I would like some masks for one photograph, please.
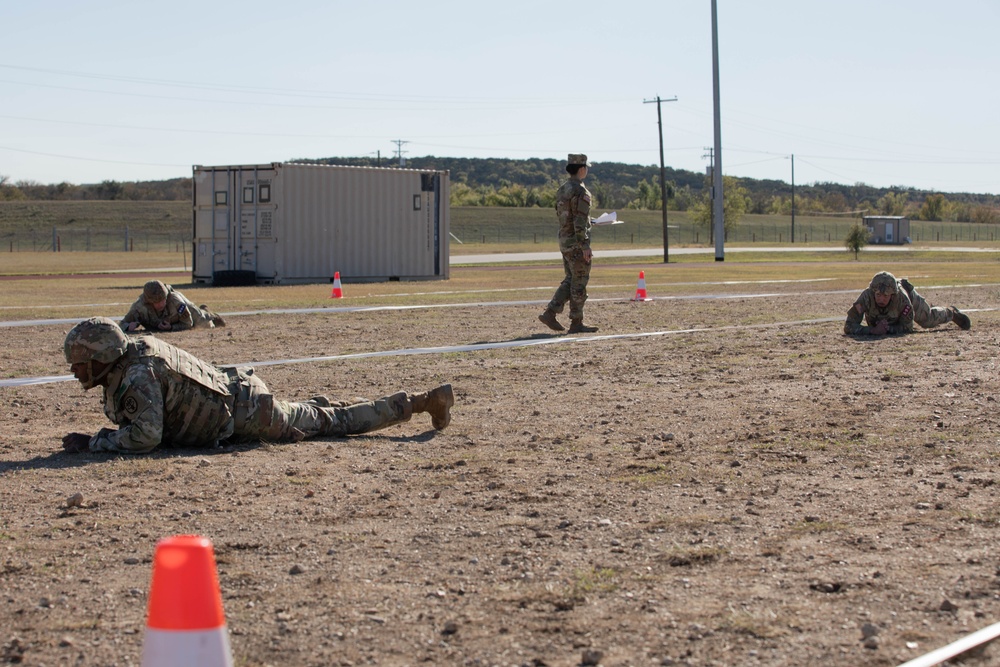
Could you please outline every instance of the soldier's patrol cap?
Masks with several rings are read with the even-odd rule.
[[[589,162],[586,154],[568,154],[568,165],[577,165],[589,167],[591,166]]]
[[[893,274],[886,272],[880,272],[874,276],[870,284],[870,288],[873,292],[891,295],[896,294],[897,290],[897,281]]]

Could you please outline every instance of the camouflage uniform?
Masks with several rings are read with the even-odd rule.
[[[913,332],[914,322],[923,328],[931,328],[954,321],[963,329],[969,329],[968,318],[954,307],[933,307],[905,280],[898,280],[889,272],[880,272],[873,279],[869,287],[861,293],[848,312],[844,327],[844,333],[851,335],[871,335],[871,329],[881,320],[886,320],[888,324],[887,334],[903,334]],[[875,300],[876,292],[893,295],[884,308],[878,306]]]
[[[565,276],[548,305],[548,309],[556,313],[562,313],[567,300],[570,305],[570,320],[582,320],[585,303],[588,297],[587,290],[592,264],[584,259],[584,251],[590,249],[590,238],[591,224],[590,213],[592,202],[592,195],[577,175],[573,175],[557,190],[555,207],[560,226],[558,234],[560,250],[562,254]],[[570,163],[586,164],[587,160],[585,155],[570,155]]]
[[[128,312],[121,322],[122,329],[128,329],[129,324],[135,322],[149,331],[181,331],[197,327],[214,328],[218,316],[211,312],[198,307],[180,292],[169,285],[156,281],[150,281],[144,288],[144,294],[133,303]],[[151,300],[149,292],[162,294],[164,291],[166,304],[162,312],[157,312],[152,304],[157,301]],[[160,323],[166,323],[170,325],[169,329],[160,329]]]
[[[78,363],[91,359],[111,364],[103,376],[82,381],[85,390],[97,385],[99,379],[108,378],[103,394],[104,412],[119,429],[102,429],[89,440],[89,450],[145,454],[159,445],[174,447],[210,447],[222,441],[246,440],[295,441],[317,435],[338,437],[369,432],[409,420],[414,412],[431,412],[435,428],[444,428],[450,421],[447,412],[453,402],[450,384],[428,393],[438,398],[437,408],[443,407],[441,389],[446,387],[448,404],[438,412],[426,393],[413,395],[401,392],[369,402],[333,406],[321,397],[303,403],[276,400],[252,368],[217,368],[153,336],[126,336],[110,319],[93,317],[70,331],[65,346],[67,361]],[[105,336],[83,326],[94,323],[113,326],[117,342],[109,346]]]

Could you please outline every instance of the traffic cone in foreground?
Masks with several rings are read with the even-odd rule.
[[[232,660],[212,545],[208,539],[193,535],[182,535],[161,539],[156,547],[148,607],[148,615],[142,657],[142,667],[232,667]]]
[[[337,298],[335,299],[343,298],[343,295],[341,281],[339,271],[335,272],[335,273],[331,296],[330,298]]]
[[[652,299],[647,296],[646,284],[645,283],[644,271],[640,271],[635,295],[631,301],[651,301]]]

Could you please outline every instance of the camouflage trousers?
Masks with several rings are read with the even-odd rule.
[[[571,320],[577,319],[582,320],[584,307],[588,297],[587,290],[592,264],[584,260],[584,253],[581,247],[561,251],[562,253],[565,277],[556,290],[547,307],[558,314],[563,312],[565,304],[569,302],[569,315]]]
[[[953,313],[949,308],[932,306],[914,289],[908,291],[913,308],[913,316],[914,322],[923,328],[931,328],[951,322],[953,318]]]
[[[234,439],[261,439],[276,442],[292,442],[318,435],[340,437],[373,431],[410,420],[412,413],[412,403],[405,391],[371,401],[348,405],[325,406],[316,402],[292,402],[275,399],[263,381],[253,373],[253,369],[227,370],[231,378],[230,389],[234,399]]]

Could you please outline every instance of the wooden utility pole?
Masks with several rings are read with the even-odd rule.
[[[665,102],[678,101],[676,96],[670,99],[662,99],[658,96],[653,100],[644,100],[644,103],[651,103],[655,101],[657,105],[657,111],[659,134],[660,179],[662,215],[662,230],[664,249],[664,263],[669,263],[669,239],[667,209],[667,192],[665,182],[665,170],[663,136],[661,106],[661,102]]]

